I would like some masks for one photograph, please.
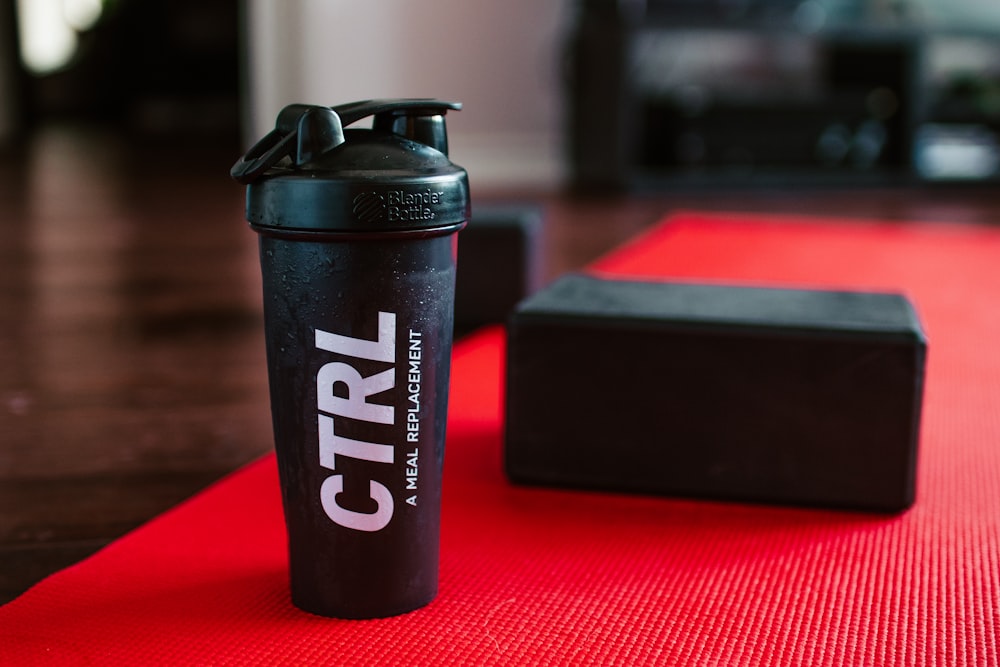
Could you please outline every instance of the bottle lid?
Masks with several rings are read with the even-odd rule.
[[[276,126],[231,168],[232,178],[247,185],[247,219],[258,232],[281,235],[352,234],[417,233],[421,235],[450,232],[464,225],[469,216],[469,191],[466,171],[449,160],[444,117],[448,110],[460,110],[461,104],[430,99],[365,100],[333,107],[296,104],[285,107],[277,117]],[[367,129],[344,128],[371,115],[373,124]]]

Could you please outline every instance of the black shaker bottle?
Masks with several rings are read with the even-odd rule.
[[[275,127],[232,168],[233,178],[247,185],[247,219],[259,236],[271,409],[290,554],[291,599],[296,606],[316,614],[341,618],[378,618],[407,612],[430,603],[437,591],[441,480],[452,339],[457,234],[469,217],[467,172],[449,161],[444,116],[461,105],[429,99],[369,100],[333,107],[290,105],[280,112]],[[374,116],[370,128],[344,129],[367,116]]]

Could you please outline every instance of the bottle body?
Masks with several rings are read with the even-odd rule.
[[[319,235],[297,238],[262,233],[260,238],[269,378],[275,441],[289,543],[292,600],[298,607],[317,614],[343,618],[376,618],[408,612],[432,601],[437,589],[440,499],[452,337],[457,228],[419,234]]]
[[[365,100],[333,107],[293,104],[279,112],[274,128],[237,161],[229,173],[246,186],[246,218],[259,236],[271,410],[288,540],[292,602],[300,608],[324,616],[361,619],[397,615],[427,605],[437,592],[440,501],[454,311],[457,233],[470,218],[468,174],[448,159],[444,115],[462,105],[431,99]],[[344,128],[371,116],[371,128]]]

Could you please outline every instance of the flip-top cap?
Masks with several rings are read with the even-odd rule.
[[[445,117],[446,111],[461,109],[460,104],[430,99],[404,99],[396,100],[371,100],[330,107],[295,104],[280,111],[274,128],[234,165],[231,174],[237,181],[247,184],[247,219],[257,231],[279,235],[416,233],[425,234],[450,232],[464,225],[469,216],[469,191],[466,171],[449,160]],[[351,124],[372,115],[372,126],[367,129],[344,129]]]

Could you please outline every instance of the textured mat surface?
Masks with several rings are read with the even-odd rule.
[[[915,302],[929,336],[929,357],[916,506],[904,515],[885,516],[520,488],[508,485],[501,472],[502,331],[490,329],[463,341],[455,351],[442,521],[441,589],[437,601],[415,613],[378,621],[337,621],[310,616],[293,608],[287,598],[283,526],[273,458],[252,464],[79,564],[55,574],[0,610],[0,664],[242,664],[419,665],[561,664],[776,665],[1000,665],[1000,231],[970,226],[913,225],[680,213],[595,265],[595,272],[769,285],[879,289],[904,292]],[[580,419],[602,419],[597,387],[580,387]]]

